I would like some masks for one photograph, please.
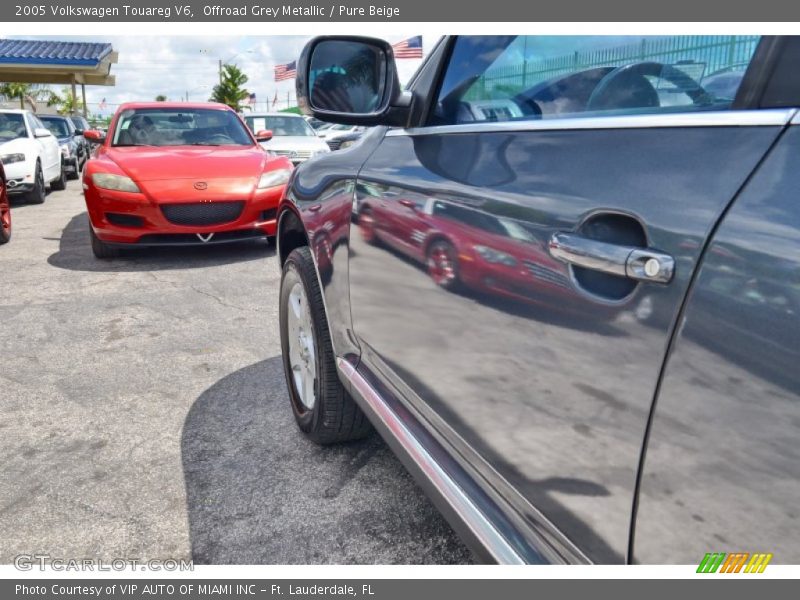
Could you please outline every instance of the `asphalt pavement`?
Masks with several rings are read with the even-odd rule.
[[[41,553],[60,558],[194,559],[197,564],[401,564],[470,562],[471,556],[379,437],[323,449],[305,440],[295,427],[285,389],[277,328],[279,273],[274,249],[264,243],[197,248],[140,250],[110,261],[97,261],[90,252],[87,217],[78,181],[70,181],[67,191],[50,193],[42,206],[13,201],[13,239],[0,249],[0,546],[0,563],[11,563],[16,555]]]

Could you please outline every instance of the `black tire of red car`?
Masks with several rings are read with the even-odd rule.
[[[44,203],[46,195],[46,190],[43,172],[40,164],[37,160],[35,175],[34,187],[31,191],[26,193],[25,198],[26,202],[33,204],[40,204]]]
[[[104,242],[97,237],[90,223],[89,225],[89,229],[91,245],[92,250],[95,257],[101,259],[108,259],[118,257],[120,253],[119,249]]]
[[[11,238],[12,231],[11,208],[6,195],[0,203],[0,244],[6,244]]]
[[[306,245],[291,251],[284,264],[280,291],[280,309],[279,320],[283,365],[292,409],[299,428],[314,442],[320,444],[330,444],[363,438],[372,431],[372,426],[362,411],[345,390],[339,379],[320,287],[315,271],[311,251]],[[315,399],[313,408],[307,409],[300,399],[292,375],[289,355],[288,322],[289,299],[292,288],[298,282],[303,286],[311,316],[315,353],[316,379],[314,387]]]
[[[429,275],[437,285],[449,291],[454,291],[460,288],[458,256],[456,249],[451,243],[443,239],[439,239],[432,242],[429,246],[426,255],[426,263]]]
[[[62,160],[59,177],[51,182],[51,189],[57,191],[61,191],[66,189],[67,185],[67,177],[63,162]]]

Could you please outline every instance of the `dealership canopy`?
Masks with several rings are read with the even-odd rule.
[[[96,43],[0,39],[0,82],[10,82],[56,84],[76,84],[114,86],[115,78],[111,73],[111,65],[117,62],[118,54],[109,43]]]

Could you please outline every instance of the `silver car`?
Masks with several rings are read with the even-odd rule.
[[[245,123],[254,132],[265,130],[272,132],[272,137],[269,141],[261,142],[262,146],[269,151],[281,156],[286,156],[296,165],[316,155],[330,153],[330,148],[317,134],[302,116],[290,113],[263,113],[261,114],[251,114],[244,116]]]

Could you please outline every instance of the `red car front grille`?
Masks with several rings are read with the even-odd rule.
[[[201,226],[216,225],[234,221],[239,218],[244,207],[244,201],[227,201],[223,202],[190,203],[170,204],[162,204],[161,209],[166,219],[175,225],[190,226]]]

